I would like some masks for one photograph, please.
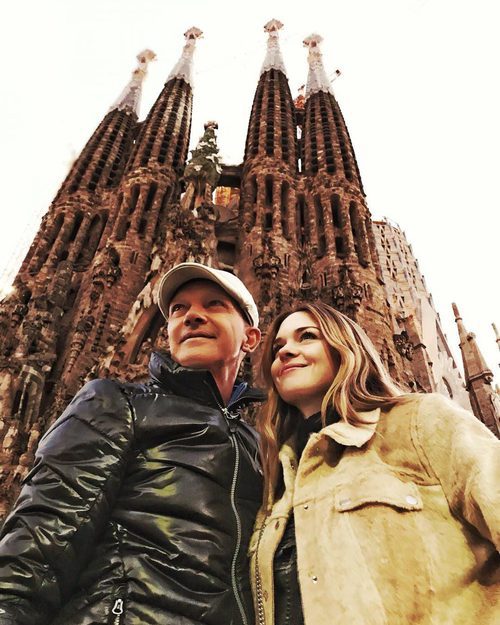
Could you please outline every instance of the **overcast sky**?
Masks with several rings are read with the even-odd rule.
[[[312,32],[320,32],[327,73],[340,69],[343,75],[333,85],[354,145],[370,209],[375,220],[386,216],[400,225],[412,245],[455,355],[458,341],[450,303],[456,300],[467,328],[476,333],[480,347],[497,379],[500,357],[491,325],[494,321],[500,327],[500,299],[498,294],[499,220],[498,184],[500,129],[499,61],[500,57],[498,0],[309,0],[303,4],[289,1],[165,0],[26,0],[4,5],[0,29],[2,76],[0,83],[2,207],[0,219],[0,273],[20,262],[68,168],[131,76],[137,53],[147,46],[156,52],[158,60],[150,65],[144,91],[141,118],[148,112],[182,49],[184,31],[193,24],[204,31],[195,56],[195,92],[191,143],[195,144],[207,119],[219,121],[219,148],[226,163],[241,163],[251,103],[265,52],[264,24],[273,17],[282,20],[281,45],[293,96],[307,77],[307,52],[301,41]]]

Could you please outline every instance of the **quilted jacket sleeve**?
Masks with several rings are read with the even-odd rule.
[[[42,625],[50,622],[59,609],[69,598],[79,573],[89,559],[96,539],[104,527],[120,485],[133,439],[133,410],[116,381],[96,380],[86,385],[75,397],[66,410],[43,437],[38,448],[34,466],[25,481],[21,493],[0,534],[0,625]]]
[[[438,479],[442,486],[451,510],[459,517],[471,524],[488,540],[500,550],[500,442],[474,415],[436,393],[423,397],[415,423],[417,449],[428,471]]]

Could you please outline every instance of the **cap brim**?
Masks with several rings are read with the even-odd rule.
[[[220,286],[237,304],[244,316],[251,325],[257,325],[259,322],[253,319],[251,313],[244,308],[240,303],[240,296],[231,286],[217,275],[216,270],[213,270],[209,267],[195,263],[192,264],[184,263],[173,268],[164,275],[160,283],[158,297],[159,308],[164,316],[168,319],[169,305],[172,298],[181,286],[192,280],[208,280]]]

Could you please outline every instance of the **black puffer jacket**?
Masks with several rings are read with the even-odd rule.
[[[27,478],[17,504],[5,522],[0,545],[0,625],[146,625],[252,625],[253,617],[246,554],[256,512],[260,504],[262,487],[255,433],[235,415],[239,406],[261,396],[244,385],[237,387],[227,411],[220,408],[221,398],[209,372],[185,369],[154,353],[151,363],[152,382],[146,385],[124,384],[109,380],[97,380],[86,385],[40,442],[35,465]]]

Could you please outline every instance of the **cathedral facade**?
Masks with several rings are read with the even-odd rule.
[[[137,120],[141,86],[153,53],[147,50],[138,56],[139,64],[126,88],[101,121],[72,167],[52,203],[14,281],[13,290],[0,304],[0,516],[6,511],[31,466],[39,438],[86,380],[109,376],[130,380],[145,379],[151,350],[168,348],[164,320],[157,306],[157,285],[162,273],[181,261],[197,261],[234,272],[246,283],[260,306],[263,332],[276,314],[300,301],[324,300],[351,317],[367,331],[394,379],[410,391],[451,393],[465,407],[469,401],[439,325],[425,322],[435,314],[430,297],[416,274],[411,282],[401,266],[393,272],[393,258],[385,242],[397,235],[372,221],[348,129],[324,68],[318,34],[305,39],[310,67],[305,94],[293,100],[279,44],[280,23],[274,19],[265,26],[268,36],[267,50],[251,109],[243,163],[233,166],[220,163],[216,140],[216,122],[209,122],[188,163],[193,98],[192,65],[199,29],[188,29],[182,53],[145,120]],[[498,434],[498,414],[493,401],[472,401],[476,415]],[[489,382],[476,375],[474,383],[479,395]]]

